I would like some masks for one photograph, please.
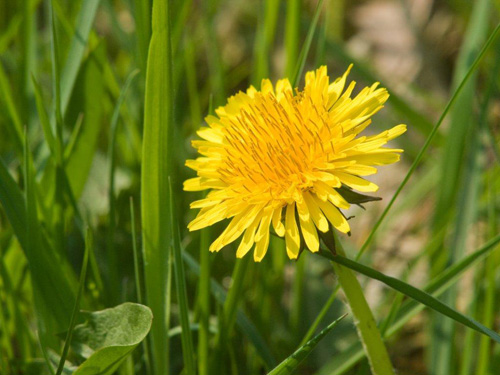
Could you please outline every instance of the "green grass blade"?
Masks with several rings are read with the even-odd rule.
[[[27,240],[25,231],[27,219],[26,218],[25,207],[23,194],[10,174],[7,168],[2,160],[0,160],[0,202],[19,242],[23,248],[26,248]]]
[[[371,278],[382,282],[391,288],[400,292],[411,298],[448,317],[459,323],[475,330],[487,336],[500,343],[500,335],[484,326],[480,323],[462,314],[450,307],[444,304],[426,292],[410,285],[398,279],[386,275],[362,264],[339,255],[335,256],[326,250],[319,254],[335,262]]]
[[[139,71],[134,69],[128,76],[115,106],[111,120],[109,141],[108,148],[108,153],[109,169],[108,173],[109,189],[108,193],[109,207],[109,221],[107,239],[107,246],[109,278],[110,282],[111,290],[116,290],[119,286],[119,279],[118,272],[119,266],[114,248],[116,222],[115,183],[116,154],[115,152],[116,140],[118,128],[118,123],[121,107],[131,84],[133,80],[137,75]]]
[[[480,181],[479,169],[477,157],[480,150],[478,137],[477,122],[473,115],[476,93],[477,72],[467,83],[458,97],[455,105],[450,112],[451,125],[446,138],[442,160],[440,180],[432,228],[436,232],[447,227],[450,217],[450,208],[456,207],[456,218],[451,237],[449,251],[440,252],[431,258],[431,273],[436,274],[440,272],[443,264],[453,263],[464,255],[468,230],[473,223],[477,206],[476,202]],[[453,360],[455,345],[455,323],[440,316],[433,316],[431,323],[431,339],[429,348],[431,373],[442,374],[457,373]],[[453,86],[456,87],[471,65],[471,58],[487,36],[488,26],[487,20],[490,16],[490,5],[489,0],[481,0],[475,2],[471,18],[457,62],[457,66],[455,70]],[[453,287],[443,295],[442,301],[451,306],[455,305],[459,289]]]
[[[83,61],[83,57],[87,46],[89,36],[93,23],[100,1],[101,0],[87,0],[82,1],[81,8],[79,13],[75,30],[66,62],[61,73],[61,113],[65,115],[69,102],[78,74],[81,65]]]
[[[65,209],[64,194],[64,181],[63,177],[64,173],[63,158],[63,139],[64,123],[61,106],[61,86],[60,82],[59,49],[58,35],[56,29],[56,24],[53,6],[54,0],[52,0],[50,9],[51,31],[51,47],[52,69],[52,80],[54,95],[55,133],[55,148],[56,150],[55,155],[56,159],[55,166],[55,186],[53,199],[54,201],[53,210],[54,214],[53,229],[53,235],[55,247],[60,254],[64,254],[64,242],[65,222],[64,213]]]
[[[323,5],[324,0],[319,0],[317,4],[313,19],[310,26],[303,46],[294,69],[291,81],[295,87],[297,87],[301,79],[305,64],[316,29],[319,18]],[[295,44],[296,42],[292,42]],[[287,57],[288,60],[288,54]]]
[[[269,369],[273,368],[277,365],[277,361],[274,358],[271,351],[257,329],[245,314],[241,310],[237,310],[236,317],[236,323],[254,347],[257,353],[261,358]],[[214,280],[212,279],[210,283],[210,290],[216,301],[222,306],[227,298],[227,294],[222,286]],[[201,271],[199,265],[194,258],[185,251],[182,252],[184,260],[192,272],[199,276]]]
[[[56,141],[53,134],[51,124],[43,103],[42,93],[39,85],[34,76],[32,76],[32,80],[34,88],[36,103],[39,119],[44,133],[45,139],[49,147],[49,148],[54,159],[56,156]]]
[[[267,374],[269,375],[279,375],[292,374],[300,364],[311,352],[317,345],[341,320],[347,316],[347,314],[345,314],[340,317],[331,323],[313,338],[305,344],[297,349],[293,354],[288,357],[275,368]]]
[[[423,288],[424,291],[436,298],[441,295],[459,280],[460,276],[466,271],[487,257],[500,243],[500,235],[497,235],[480,248],[446,270],[441,274],[435,278]],[[339,375],[343,374],[351,368],[364,357],[364,351],[360,343],[357,342],[346,350],[325,367],[327,371],[331,369],[328,373],[334,375]],[[399,311],[395,320],[384,333],[384,338],[390,337],[400,330],[408,321],[424,309],[425,306],[415,300],[411,300],[404,303]]]
[[[173,235],[173,244],[174,266],[177,293],[182,331],[181,337],[185,370],[187,375],[194,375],[196,372],[195,359],[189,317],[189,312],[184,267],[184,263],[182,259],[182,253],[180,243],[180,235],[178,226],[176,227],[178,221],[175,214],[174,202],[171,181],[169,179],[170,203],[169,207],[170,211],[171,232]]]
[[[141,187],[141,200],[146,299],[155,317],[151,331],[153,362],[153,374],[167,374],[169,367],[169,340],[168,336],[169,322],[171,272],[170,271],[172,234],[168,208],[170,203],[168,176],[172,174],[172,161],[173,103],[173,92],[171,38],[169,10],[171,5],[169,0],[156,0],[153,5],[152,16],[152,34],[147,63],[142,166]]]
[[[83,294],[85,283],[86,276],[87,272],[87,268],[90,250],[93,246],[93,238],[91,230],[87,229],[85,244],[85,250],[82,265],[79,282],[79,286],[73,310],[70,321],[70,324],[67,332],[63,349],[58,367],[55,375],[61,375],[64,369],[64,366],[69,349],[72,337],[72,334],[76,323],[76,319],[79,309],[80,301]]]
[[[209,37],[212,35],[216,35],[214,16],[213,11],[210,6],[210,2],[207,1],[203,3],[204,7],[201,18],[201,25],[204,31],[205,37],[204,41],[207,45],[207,56],[210,81],[210,92],[213,96],[213,100],[216,107],[225,103],[227,99],[226,92],[226,85],[225,68],[221,56],[220,46],[219,45],[216,38]]]
[[[199,318],[200,326],[198,334],[198,373],[201,375],[208,375],[209,367],[209,340],[210,328],[209,324],[210,312],[210,253],[208,250],[211,240],[211,232],[210,228],[205,228],[201,230],[200,239],[200,271],[198,287],[198,300]]]
[[[136,218],[133,198],[131,196],[130,198],[131,229],[132,239],[132,245],[134,257],[134,273],[136,290],[137,296],[137,300],[139,304],[143,304],[144,276],[141,270],[143,270],[143,263],[140,258],[140,254],[138,250],[137,245],[136,224],[135,226]],[[144,359],[147,375],[152,374],[151,369],[149,350],[148,339],[142,341],[142,345],[144,353]]]
[[[300,16],[301,0],[291,0],[286,3],[285,37],[286,65],[285,72],[285,76],[290,78],[292,85],[296,81],[291,79],[294,76],[297,64],[298,51],[297,46],[300,33]]]
[[[337,285],[327,301],[323,306],[320,312],[317,316],[314,321],[310,326],[306,334],[303,338],[300,345],[305,345],[305,343],[313,337],[314,333],[323,319],[324,319],[327,313],[331,307],[336,298],[337,294],[340,289],[340,285],[338,283]]]
[[[202,120],[200,96],[198,86],[198,80],[196,71],[195,56],[196,51],[194,41],[190,39],[185,43],[184,50],[184,57],[186,76],[188,94],[189,98],[190,118],[192,128],[195,132],[202,123]]]
[[[259,23],[255,40],[254,49],[254,62],[253,77],[251,80],[254,85],[258,85],[260,80],[269,76],[269,62],[270,48],[274,40],[278,15],[280,0],[270,0],[262,2],[262,5],[264,9],[264,15],[259,17]]]
[[[345,48],[338,42],[328,40],[327,43],[327,51],[333,55],[337,61],[342,61],[347,66],[354,63],[353,73],[355,73],[367,82],[380,82],[383,87],[389,88],[390,95],[388,102],[399,115],[423,134],[429,135],[433,128],[433,124],[429,118],[417,110],[400,96],[390,89],[390,86],[373,74],[369,68],[365,64],[348,53]],[[436,143],[440,144],[443,138],[441,134],[437,133],[434,137]]]
[[[63,258],[57,257],[56,253],[49,243],[42,230],[38,213],[37,188],[35,177],[35,172],[28,143],[28,139],[25,134],[24,168],[26,221],[24,225],[26,236],[24,246],[25,255],[29,262],[35,307],[42,346],[49,346],[53,349],[57,348],[58,342],[54,334],[67,329],[75,298],[73,287],[75,283],[73,272]]]
[[[470,67],[465,76],[458,86],[445,108],[438,121],[427,138],[425,143],[410,168],[405,177],[374,226],[357,255],[356,259],[359,259],[361,256],[367,249],[374,237],[376,232],[384,220],[394,203],[416,169],[444,120],[450,109],[465,86],[473,74],[485,55],[492,45],[500,31],[500,24],[498,24],[492,33],[476,58]]]
[[[134,0],[134,18],[136,26],[137,42],[138,57],[139,61],[139,65],[144,73],[145,72],[147,60],[148,50],[151,34],[151,0]]]
[[[23,128],[19,112],[15,104],[10,86],[7,77],[3,68],[2,64],[0,64],[0,100],[3,101],[9,115],[11,119],[11,122],[8,122],[8,128],[13,138],[16,147],[18,152],[22,154],[24,135]]]

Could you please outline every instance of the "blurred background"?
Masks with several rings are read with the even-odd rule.
[[[51,2],[39,0],[0,1],[0,158],[4,168],[0,174],[0,365],[1,374],[48,374],[36,332],[42,311],[35,309],[37,295],[31,286],[49,273],[66,280],[68,291],[55,280],[54,296],[74,295],[85,246],[82,227],[86,224],[93,228],[95,244],[80,309],[98,310],[128,301],[138,302],[136,281],[143,277],[135,271],[133,245],[141,246],[140,192],[146,65],[151,26],[151,0],[52,0],[59,54],[57,60],[61,77],[61,114],[64,167],[72,195],[59,191],[44,123],[56,123],[53,52],[51,48]],[[499,21],[500,0],[324,0],[303,72],[327,65],[331,80],[342,74],[352,62],[354,66],[349,78],[358,82],[356,90],[378,81],[392,96],[367,131],[375,133],[405,122],[409,131],[391,144],[406,149],[400,163],[382,168],[372,179],[382,187],[376,194],[384,199],[349,211],[352,236],[341,238],[351,257],[356,254],[422,148],[443,111]],[[499,233],[500,191],[500,41],[495,41],[461,92],[412,177],[360,262],[423,289],[437,279],[446,269]],[[318,4],[315,0],[299,1],[187,0],[171,2],[171,17],[174,89],[174,123],[173,180],[182,246],[197,264],[200,257],[200,232],[188,233],[186,226],[196,213],[188,207],[200,194],[182,192],[182,182],[195,174],[183,165],[186,159],[197,157],[190,143],[205,117],[230,96],[265,78],[292,77]],[[329,261],[305,252],[296,263],[287,259],[281,239],[274,239],[268,254],[260,265],[248,262],[238,305],[266,347],[256,349],[254,337],[238,323],[227,335],[227,347],[220,349],[212,336],[209,349],[222,351],[220,373],[263,374],[270,370],[268,356],[278,363],[295,351],[324,307],[318,330],[347,311],[342,295],[329,299],[337,283]],[[387,346],[398,375],[497,374],[500,368],[500,345],[421,307],[405,315],[406,299],[374,280],[360,277],[366,296],[386,338]],[[439,299],[499,332],[500,250],[494,250],[486,260],[470,265],[457,281],[440,292]],[[302,374],[370,374],[350,316],[323,339],[296,372]],[[12,211],[24,215],[24,205],[7,207],[15,201],[9,191],[14,191],[27,202],[25,163],[31,153],[37,204],[31,215],[49,240],[40,248],[19,237],[23,230]],[[227,292],[231,286],[236,247],[230,246],[210,256],[210,276]],[[186,263],[186,283],[191,321],[198,322],[198,275],[192,263]],[[121,374],[148,374],[141,345],[119,370]],[[173,374],[181,373],[183,367],[180,334],[171,334],[170,367]],[[210,296],[210,324],[215,333],[221,305]],[[176,291],[172,292],[171,327],[180,326]],[[203,241],[215,238],[225,224],[207,230]],[[76,364],[82,359],[70,350],[69,360]],[[137,214],[131,218],[130,198]],[[133,224],[138,232],[133,240]]]

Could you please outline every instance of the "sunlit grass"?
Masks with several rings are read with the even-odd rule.
[[[374,317],[397,374],[494,374],[500,365],[498,288],[500,213],[499,147],[500,57],[498,6],[487,0],[464,2],[449,0],[422,14],[403,1],[371,2],[276,0],[252,2],[237,1],[99,0],[0,1],[0,374],[114,374],[261,374],[266,373],[371,374],[365,351],[356,333],[350,308],[339,284],[356,274]],[[257,265],[250,256],[235,260],[236,245],[231,244],[214,254],[207,250],[228,223],[191,233],[186,226],[195,217],[188,204],[204,196],[182,191],[182,181],[195,176],[183,163],[197,156],[190,144],[204,119],[231,96],[264,78],[286,78],[302,89],[304,72],[327,64],[330,77],[339,76],[353,62],[352,77],[363,87],[379,80],[391,95],[385,108],[371,126],[376,134],[396,123],[407,123],[409,132],[390,144],[406,149],[399,167],[384,167],[377,194],[384,200],[365,204],[366,211],[348,210],[353,236],[338,235],[346,257],[322,251],[320,256],[303,251],[298,261],[287,260],[284,241],[272,235],[267,256]],[[383,14],[386,22],[403,17],[407,29],[392,32],[404,38],[416,59],[408,77],[400,76],[406,65],[380,59],[381,44],[392,37],[374,26]],[[389,51],[404,62],[398,46]]]

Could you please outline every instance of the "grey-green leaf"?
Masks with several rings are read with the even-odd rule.
[[[112,374],[135,348],[146,336],[150,330],[153,316],[151,310],[143,305],[132,303],[125,303],[115,307],[95,312],[85,313],[86,323],[74,327],[72,347],[78,348],[79,354],[88,357],[75,371],[73,375],[107,375]]]

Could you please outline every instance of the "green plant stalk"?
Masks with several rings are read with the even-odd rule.
[[[354,317],[354,321],[361,341],[368,359],[373,375],[395,374],[394,370],[387,351],[370,308],[365,298],[360,284],[353,271],[336,263],[332,263],[338,278],[338,280],[344,292]],[[346,256],[341,244],[335,236],[336,251],[339,255]]]
[[[250,265],[250,257],[244,257],[244,258],[236,260],[236,264],[232,276],[232,285],[229,291],[223,307],[224,317],[224,322],[226,333],[229,334],[234,324],[239,301],[241,297],[243,290],[244,281],[247,270]]]
[[[301,258],[296,262],[295,269],[295,273],[292,286],[292,301],[290,315],[290,325],[295,335],[300,332],[299,328],[301,319],[301,313],[303,310],[303,300],[304,282],[304,278],[306,262],[307,258],[304,256],[307,254],[302,254]]]
[[[466,270],[470,269],[488,256],[497,247],[500,242],[500,235],[498,235],[460,261],[447,269],[437,277],[431,280],[422,290],[434,298],[438,298],[447,290],[458,281],[460,277]],[[384,340],[392,336],[396,333],[412,318],[429,305],[427,300],[423,306],[424,300],[419,297],[419,300],[407,301],[403,304],[397,313],[396,321],[391,323],[390,327],[383,332]],[[336,369],[331,373],[337,375],[343,374],[363,358],[365,353],[357,342],[344,351],[349,354],[349,361],[340,364],[335,363],[333,368]],[[370,277],[373,277],[387,285],[394,283],[391,280],[377,272],[362,273]],[[325,252],[326,258],[330,260],[342,261],[348,259],[333,256],[330,252]],[[335,358],[332,363],[337,360]],[[357,272],[361,270],[356,269]]]
[[[178,222],[174,206],[173,192],[171,182],[169,178],[170,202],[170,216],[171,232],[173,236],[173,248],[174,266],[176,286],[182,331],[181,336],[182,348],[185,370],[186,375],[196,375],[196,369],[192,339],[189,318],[189,312],[185,274],[180,243],[180,235],[178,227]]]
[[[137,296],[137,300],[139,304],[144,304],[143,300],[144,280],[144,276],[140,271],[144,269],[142,263],[139,258],[139,252],[137,248],[137,239],[135,223],[135,213],[134,202],[132,197],[130,197],[131,230],[132,236],[132,243],[134,258],[134,272]],[[144,353],[144,361],[146,370],[146,374],[151,375],[152,373],[150,360],[151,354],[148,341],[147,339],[142,341],[142,345]]]
[[[210,334],[209,329],[210,303],[210,254],[208,250],[210,243],[210,228],[205,228],[201,231],[200,240],[200,275],[198,287],[199,289],[198,301],[199,313],[199,319],[200,325],[198,333],[198,371],[199,375],[208,375],[209,365],[209,338]]]

